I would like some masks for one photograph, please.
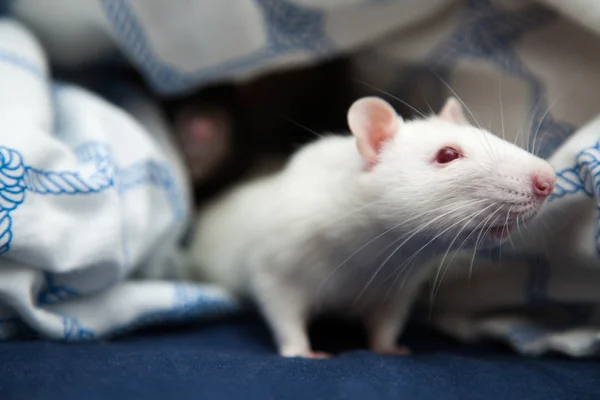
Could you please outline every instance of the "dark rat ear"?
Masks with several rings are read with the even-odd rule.
[[[175,129],[180,147],[188,167],[193,183],[197,184],[209,178],[221,165],[231,149],[231,128],[228,117],[225,113],[212,110],[192,109],[180,113],[176,119]]]
[[[385,101],[377,97],[364,97],[354,102],[348,112],[347,118],[349,127],[353,135],[356,137],[358,150],[362,157],[371,165],[376,164],[378,155],[384,142],[394,136],[398,130],[402,120],[391,105]]]
[[[469,122],[464,113],[462,105],[460,101],[454,97],[449,97],[446,102],[438,116],[442,120],[460,125],[468,125]]]

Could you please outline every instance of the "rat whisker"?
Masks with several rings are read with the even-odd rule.
[[[420,110],[419,110],[405,101],[390,93],[384,90],[366,82],[357,78],[353,77],[352,78],[353,80],[381,93],[386,95],[395,100],[408,107],[414,111],[418,114],[423,118],[427,118],[426,114]]]
[[[430,299],[433,303],[433,295],[435,292],[436,282],[437,282],[445,261],[448,255],[454,244],[460,235],[469,224],[478,216],[483,213],[488,209],[494,205],[492,203],[485,208],[474,214],[463,226],[460,230],[455,236],[448,247],[440,263],[435,276],[433,284]]]
[[[471,257],[471,262],[469,272],[469,279],[471,279],[472,273],[473,268],[475,259],[480,246],[483,242],[480,242],[482,234],[486,228],[487,223],[495,217],[498,212],[502,209],[503,205],[501,205],[496,211],[488,216],[489,217],[484,220],[484,222],[477,239],[475,245],[472,258]],[[484,241],[485,239],[485,235],[483,239]]]
[[[523,226],[526,232],[528,231],[527,220],[523,220]]]
[[[501,78],[499,78],[499,96],[500,110],[501,122],[502,134],[503,140],[506,140],[505,134],[505,130],[504,115],[503,110],[502,93]]]
[[[436,114],[431,105],[424,94],[422,90],[421,91],[421,95],[423,99],[427,105],[430,111],[431,115],[435,115]]]
[[[433,214],[439,212],[443,207],[439,207],[439,208],[422,213],[412,217],[391,228],[386,230],[361,246],[335,267],[322,282],[318,290],[319,292],[329,278],[351,259],[369,245],[388,233],[402,226],[407,223],[429,214]],[[470,207],[486,200],[479,200],[481,201],[470,202],[462,206],[439,215],[424,226],[420,226],[406,241],[410,240],[414,235],[424,229],[429,225],[446,216],[463,208]],[[405,242],[403,242],[399,247],[403,246]]]
[[[535,105],[530,111],[531,114],[529,120],[529,126],[520,127],[518,133],[518,137],[522,132],[524,136],[524,142],[521,147],[530,152],[531,146],[531,137],[532,137],[531,133],[533,130],[534,119],[539,107],[540,102],[539,100]]]
[[[530,146],[530,134],[525,134],[525,131],[531,132],[533,127],[534,119],[540,104],[539,98],[534,105],[529,109],[528,113],[525,113],[522,122],[521,122],[513,143],[514,144],[527,150],[529,150]],[[526,139],[523,145],[516,143],[519,139],[521,134],[526,135]],[[525,120],[529,114],[529,122],[526,126]]]
[[[457,209],[452,210],[437,217],[429,221],[427,224],[423,225],[411,235],[398,247],[384,260],[382,264],[387,263],[396,253],[399,249],[413,237],[418,233],[423,230],[434,222],[443,218],[450,214],[468,206],[469,207],[475,204],[471,203]],[[444,233],[449,229],[442,230],[442,232],[435,236],[435,238],[440,236]],[[479,203],[486,200],[481,200],[475,203]],[[429,240],[431,241],[427,243],[430,243],[434,240]]]
[[[540,107],[544,102],[540,99],[538,99],[535,105],[532,109],[530,118],[529,125],[526,132],[527,137],[526,138],[526,142],[525,146],[526,150],[530,151],[532,147],[532,136],[533,138],[532,132],[534,132],[534,127],[536,116],[540,108]]]
[[[446,268],[440,279],[440,283],[434,293],[433,297],[431,301],[433,306],[434,301],[440,289],[440,285],[444,278],[448,268],[452,265],[454,259],[466,245],[473,235],[478,232],[478,228],[486,221],[481,221],[471,232],[463,241],[458,247],[450,260],[447,264]]]
[[[463,241],[447,264],[446,268],[440,278],[439,283],[435,291],[431,301],[434,302],[440,289],[441,282],[442,282],[449,267],[451,266],[454,259],[461,249],[464,248],[473,235],[480,231],[480,227],[486,223],[488,219],[486,218],[479,223]],[[474,251],[476,254],[478,242],[478,238],[474,246]],[[495,203],[490,206],[494,206],[498,203]],[[494,214],[490,215],[493,216]]]
[[[409,232],[410,236],[406,239],[406,235],[399,239],[404,239],[404,241],[394,249],[391,253],[379,266],[369,280],[366,285],[363,291],[357,296],[360,298],[368,288],[368,287],[391,258],[413,237],[428,226],[440,219],[450,214],[458,211],[466,207],[470,207],[482,201],[476,201],[476,202],[467,204],[449,211],[431,220],[426,224],[419,227],[411,232]],[[428,242],[423,248],[431,243],[440,236],[446,232],[454,226],[454,225],[441,232]],[[384,252],[392,246],[388,246],[380,255],[384,253]],[[396,240],[392,245],[398,242],[400,240]],[[387,280],[391,276],[388,276]],[[459,224],[462,220],[458,222]]]
[[[461,229],[456,235],[448,247],[441,262],[437,269],[433,282],[431,289],[431,294],[429,299],[430,305],[429,311],[430,315],[433,310],[433,305],[435,298],[437,292],[442,283],[443,278],[445,275],[445,271],[440,280],[440,274],[443,268],[447,257],[451,250],[459,252],[458,251],[460,248],[453,249],[453,246],[456,241],[465,228],[471,223],[471,221],[494,205],[490,204],[489,206],[473,215],[473,217],[465,223]],[[450,264],[447,264],[446,269],[450,267]],[[438,284],[438,278],[439,280],[439,286]]]
[[[514,251],[515,247],[514,243],[512,239],[512,236],[509,231],[508,237],[508,241],[510,242],[513,249]],[[509,216],[510,218],[510,213],[511,213],[514,206],[511,206],[508,211],[507,215],[507,219],[506,223],[508,224]]]
[[[524,240],[522,232],[520,228],[520,225],[519,220],[521,217],[522,216],[517,216],[516,221],[517,230],[519,234],[521,241],[523,241]]]
[[[540,150],[545,139],[551,136],[550,131],[550,130],[555,124],[555,122],[552,122],[546,129],[544,133],[542,134],[541,139],[538,144],[538,146],[534,153],[531,153],[537,156]]]
[[[421,247],[408,258],[403,265],[408,263],[412,260],[416,258],[422,251],[430,245],[437,239],[466,220],[469,219],[465,225],[465,226],[473,219],[472,215],[468,215],[465,217],[460,219],[441,231],[431,239],[427,243]],[[476,213],[479,214],[487,210],[491,205]],[[459,233],[464,229],[464,225],[463,227],[459,232]],[[392,276],[390,276],[386,279],[388,279]]]
[[[536,149],[536,144],[537,138],[544,120],[549,114],[552,109],[559,101],[557,98],[551,105],[550,105],[538,123],[537,128],[534,134],[533,144],[533,148],[530,150],[532,154],[537,155]],[[537,150],[539,150],[539,146],[538,148]]]
[[[463,105],[480,129],[483,129],[480,123],[478,122],[473,113],[470,109],[452,87],[436,72],[433,68],[429,67],[431,73],[437,77],[440,81],[449,90],[450,90],[460,103]]]
[[[493,159],[494,158],[492,154],[493,150],[491,145],[488,140],[487,135],[476,135],[477,138],[482,145],[482,146],[484,150],[491,159]],[[479,127],[479,132],[482,132],[480,131],[484,129],[480,127]],[[482,136],[484,137],[482,140]]]
[[[372,275],[361,292],[358,295],[355,301],[356,302],[362,297],[376,277],[384,267],[391,257],[413,236],[420,231],[414,233],[407,239],[396,248],[380,265]],[[449,230],[462,221],[462,220],[452,225],[436,235],[436,236],[424,245],[416,254],[420,253],[423,249],[435,241],[439,237]],[[413,259],[415,256],[414,254],[409,260]]]
[[[300,128],[301,128],[305,130],[310,133],[311,133],[319,138],[321,138],[324,136],[313,130],[285,115],[280,113],[279,116],[284,119]]]
[[[442,235],[454,228],[460,224],[467,219],[471,217],[470,215],[454,223],[439,233],[435,236],[419,249],[409,258],[404,262],[397,268],[398,272],[395,278],[389,288],[384,299],[387,299],[391,290],[395,285],[396,282],[406,268],[408,267],[408,271],[407,271],[403,280],[398,290],[399,293],[404,286],[408,277],[410,274],[414,265],[413,261],[415,261],[419,254],[421,254],[425,248],[426,248]]]
[[[501,83],[501,79],[499,79],[498,82],[498,87],[499,99],[501,123],[502,139],[505,140],[505,133],[504,120],[503,109],[502,96]],[[500,157],[499,149],[491,146],[490,147],[495,154],[498,160]],[[492,125],[493,119],[490,118],[490,126],[489,131],[493,133]],[[500,135],[495,135],[498,136]]]
[[[502,265],[502,244],[504,241],[504,236],[505,232],[503,231],[501,234],[501,239],[499,245],[499,262],[500,268]],[[508,211],[507,214],[505,222],[503,226],[508,229],[509,223],[510,213],[511,211],[514,206],[510,206]],[[507,236],[510,241],[510,232],[506,232]]]
[[[490,232],[491,234],[491,230],[493,227],[494,226],[490,225],[485,232],[482,238],[482,244],[485,243],[485,242],[489,236]],[[491,258],[490,259],[491,261]]]
[[[376,258],[380,256],[393,245],[404,239],[404,241],[384,260],[382,264],[384,264],[392,258],[396,252],[418,233],[439,220],[440,220],[449,215],[465,208],[474,206],[486,200],[485,198],[480,200],[476,200],[455,208],[444,213],[431,220],[424,225],[421,225],[396,240],[386,247]],[[437,214],[443,207],[439,207],[431,212],[424,213],[410,219],[421,218],[425,214]]]
[[[449,268],[453,265],[453,261],[458,254],[463,251],[466,246],[469,239],[474,235],[476,231],[474,229],[461,244],[457,248],[454,252],[450,260],[446,265],[437,285],[437,287],[434,291],[433,295],[430,301],[430,315],[433,310],[433,307],[438,294],[441,288],[441,285]]]
[[[470,108],[466,104],[454,89],[436,72],[433,68],[429,67],[430,72],[436,76],[453,94],[457,99],[465,108],[469,114],[473,119],[477,125],[480,130],[484,130],[481,125]],[[491,151],[492,147],[486,136],[485,138],[488,143],[488,146]]]

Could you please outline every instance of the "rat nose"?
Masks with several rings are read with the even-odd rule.
[[[548,197],[553,191],[554,187],[555,177],[541,174],[535,174],[532,179],[533,191],[536,196],[541,197]]]

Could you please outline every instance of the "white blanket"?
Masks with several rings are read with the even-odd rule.
[[[560,173],[556,191],[538,222],[519,229],[504,248],[478,254],[471,269],[471,253],[454,256],[430,311],[429,293],[425,293],[423,305],[431,323],[464,341],[488,337],[500,338],[525,354],[540,354],[552,349],[573,356],[586,356],[600,351],[600,245],[599,236],[600,119],[595,119],[600,105],[599,48],[600,5],[596,1],[446,0],[264,0],[187,2],[184,8],[161,0],[109,0],[96,2],[15,0],[12,11],[38,35],[53,64],[63,67],[81,67],[118,58],[117,49],[139,69],[156,92],[165,95],[187,91],[203,83],[232,78],[241,78],[284,66],[313,62],[336,53],[374,43],[378,46],[364,53],[356,71],[375,85],[400,84],[412,97],[405,99],[415,104],[442,86],[438,80],[416,87],[422,76],[412,72],[421,65],[433,66],[474,112],[475,117],[497,133],[530,145],[531,150],[549,159]],[[47,63],[35,40],[22,28],[6,20],[0,24],[0,106],[1,148],[2,262],[0,288],[3,319],[0,330],[3,337],[31,330],[48,338],[74,340],[103,337],[141,324],[177,318],[220,316],[237,308],[225,293],[214,287],[170,282],[165,279],[184,278],[177,245],[189,216],[185,175],[168,141],[158,112],[148,102],[135,101],[131,110],[142,124],[87,92],[49,82]],[[393,60],[398,69],[385,74],[377,62],[383,56]],[[131,280],[132,275],[158,280]]]
[[[185,229],[190,212],[186,175],[163,130],[145,128],[124,112],[83,90],[50,82],[47,62],[35,39],[19,25],[3,19],[0,23],[0,176],[0,252],[2,256],[0,272],[0,336],[5,338],[20,332],[34,331],[48,338],[70,340],[88,339],[116,333],[151,320],[217,313],[232,306],[218,290],[158,281],[126,281],[135,269],[142,267],[150,271],[160,268],[176,274],[181,262],[177,244]]]

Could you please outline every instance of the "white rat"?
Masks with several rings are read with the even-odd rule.
[[[199,215],[191,254],[193,270],[197,277],[219,283],[242,297],[248,297],[256,303],[270,326],[279,352],[283,356],[321,357],[325,355],[312,351],[306,327],[311,317],[322,312],[345,313],[362,319],[367,329],[370,350],[384,354],[405,354],[407,349],[396,344],[416,295],[432,272],[433,258],[459,246],[476,242],[497,243],[506,236],[517,220],[524,221],[536,215],[553,189],[556,173],[547,162],[488,132],[469,125],[458,100],[450,97],[439,114],[420,120],[404,121],[388,103],[374,96],[356,100],[348,112],[348,124],[353,135],[324,137],[298,151],[280,173],[238,187],[208,207]]]

